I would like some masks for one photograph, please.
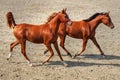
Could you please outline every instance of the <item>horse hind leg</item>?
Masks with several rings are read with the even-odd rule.
[[[31,63],[29,58],[27,57],[26,52],[26,41],[21,41],[21,52],[27,61],[30,65],[31,66],[33,66],[32,63]]]
[[[12,55],[13,48],[19,44],[19,41],[17,40],[15,41],[10,44],[10,52],[8,57],[7,58],[8,61]]]

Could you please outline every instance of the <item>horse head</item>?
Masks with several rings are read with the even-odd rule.
[[[64,9],[58,13],[60,21],[62,22],[66,22],[70,21],[68,14],[66,12],[66,8]]]
[[[109,12],[101,13],[102,17],[102,23],[111,28],[112,30],[114,27],[114,25],[112,21],[110,15],[109,17],[110,10]]]
[[[70,21],[68,14],[66,13],[66,9],[63,9],[63,10],[57,13],[55,12],[53,13],[48,17],[47,22],[51,22],[50,21],[54,19],[52,18],[59,17],[57,18],[61,21],[59,22],[66,22]]]

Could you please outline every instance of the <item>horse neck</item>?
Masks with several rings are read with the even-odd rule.
[[[102,18],[98,16],[96,18],[88,22],[91,28],[91,31],[96,30],[96,29],[101,22],[101,20]]]
[[[50,27],[52,31],[53,34],[57,34],[59,28],[60,22],[59,18],[58,17],[59,16],[54,17],[50,22]]]

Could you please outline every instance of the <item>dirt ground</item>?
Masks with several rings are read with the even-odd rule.
[[[119,6],[120,0],[0,0],[0,80],[120,80],[120,4]],[[97,40],[105,54],[106,54],[106,58],[105,59],[100,56],[100,52],[90,40],[88,42],[87,47],[85,51],[82,56],[78,57],[75,59],[73,59],[67,56],[66,55],[66,54],[61,47],[60,50],[63,58],[65,61],[69,66],[68,67],[64,67],[59,58],[57,54],[54,49],[55,54],[54,56],[48,64],[35,66],[36,67],[30,67],[21,53],[20,49],[20,45],[16,46],[14,49],[12,58],[8,61],[6,59],[9,53],[9,46],[15,39],[11,31],[6,24],[6,21],[5,16],[8,11],[14,12],[13,13],[16,23],[23,23],[40,24],[44,23],[49,15],[54,12],[56,12],[62,10],[63,8],[67,8],[67,12],[72,20],[80,20],[85,19],[93,15],[94,13],[99,12],[105,12],[110,11],[110,15],[115,26],[115,28],[111,29],[106,26],[102,24],[99,25],[96,31],[96,36]],[[30,59],[35,65],[39,64],[43,61],[49,56],[49,53],[45,55],[43,53],[46,48],[43,44],[34,44],[30,42],[27,42],[27,54]],[[80,51],[82,46],[82,40],[72,38],[67,36],[65,44],[66,47],[71,53],[73,55]],[[59,38],[58,41],[59,43]]]

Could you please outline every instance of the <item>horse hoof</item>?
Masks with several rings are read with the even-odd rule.
[[[9,58],[5,59],[8,60],[9,60]]]
[[[67,67],[68,67],[68,64],[65,63],[64,66]]]
[[[76,56],[74,56],[76,55],[72,56],[72,59],[75,59]]]
[[[47,52],[44,52],[44,56],[46,53]]]
[[[106,56],[104,55],[102,55],[102,58],[106,58]]]
[[[67,55],[71,58],[72,58],[72,55]]]
[[[30,67],[34,67],[34,65],[32,64],[30,64]]]
[[[65,67],[67,67],[69,65],[63,61],[62,62]]]
[[[68,56],[72,58],[72,55],[69,53],[67,53]]]
[[[44,65],[44,62],[42,62],[41,65]]]

